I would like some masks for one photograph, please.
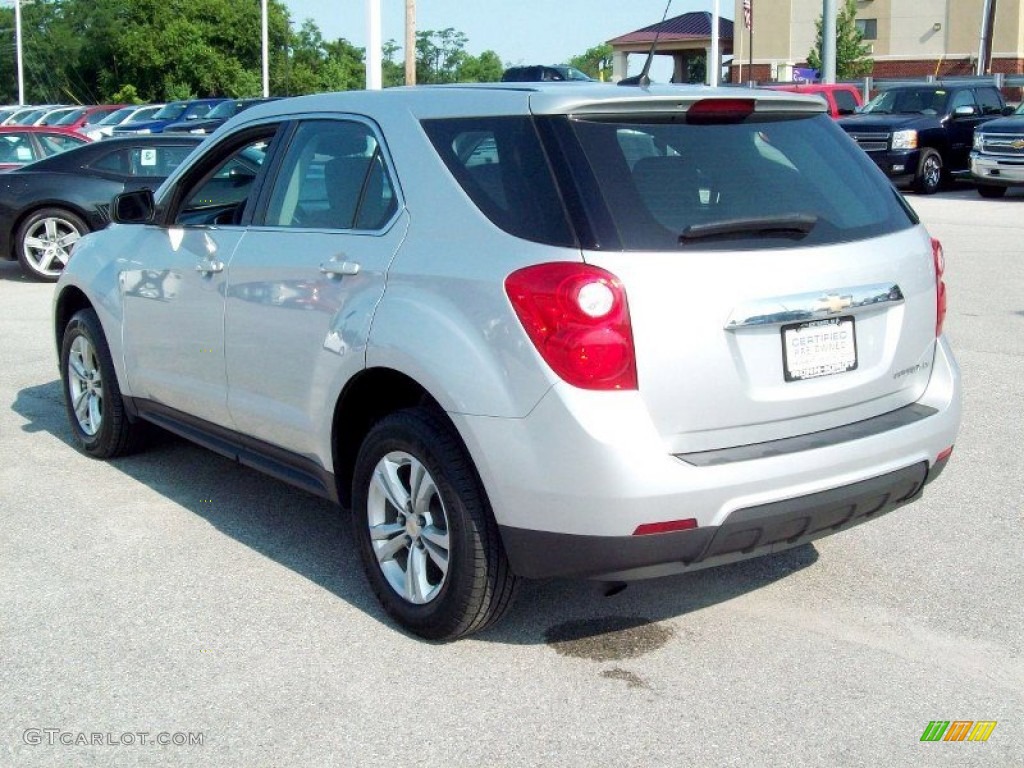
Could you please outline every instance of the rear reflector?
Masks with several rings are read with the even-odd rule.
[[[665,533],[693,529],[698,527],[696,519],[689,519],[647,524],[642,524],[636,528],[632,535],[638,536]]]
[[[951,455],[954,449],[954,446],[950,446],[939,453],[936,459],[936,464],[940,463],[948,459]]]

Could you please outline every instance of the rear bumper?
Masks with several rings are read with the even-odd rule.
[[[628,580],[654,577],[719,565],[788,549],[877,518],[917,498],[925,484],[938,476],[946,462],[945,458],[930,469],[925,462],[861,482],[810,495],[733,511],[721,525],[656,535],[613,537],[577,536],[504,527],[501,531],[508,556],[521,575],[531,578],[578,577],[611,580]]]
[[[792,547],[875,518],[917,498],[924,484],[943,469],[939,456],[954,443],[961,415],[959,371],[944,338],[936,347],[928,386],[918,401],[888,414],[804,436],[698,454],[673,455],[655,428],[640,398],[630,393],[586,393],[557,385],[527,417],[518,420],[451,414],[483,480],[513,571],[527,577],[575,576],[615,579],[644,578],[739,560]],[[640,525],[695,519],[697,528],[679,532],[633,536]]]

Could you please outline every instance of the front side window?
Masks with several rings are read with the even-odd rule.
[[[243,139],[227,139],[192,168],[180,194],[181,205],[173,219],[175,223],[189,225],[236,225],[241,223],[243,214],[254,190],[276,127],[271,126]]]
[[[954,95],[950,104],[950,113],[961,107],[971,107],[976,109],[977,107],[972,91],[964,89],[958,92]]]
[[[310,120],[301,124],[290,141],[272,192],[263,223],[269,226],[350,230],[374,230],[383,227],[397,210],[397,201],[378,140],[370,127],[360,122],[345,120]]]

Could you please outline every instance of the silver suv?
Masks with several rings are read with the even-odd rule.
[[[961,418],[959,371],[942,332],[945,304],[942,250],[874,164],[832,123],[817,98],[772,91],[523,84],[420,88],[310,96],[255,106],[217,130],[156,192],[128,192],[113,203],[114,226],[81,239],[55,290],[55,331],[71,431],[84,452],[105,459],[134,448],[145,424],[155,424],[348,508],[368,581],[391,617],[426,638],[451,639],[485,628],[506,613],[521,578],[574,577],[621,581],[663,575],[779,551],[870,520],[916,498],[946,465]]]

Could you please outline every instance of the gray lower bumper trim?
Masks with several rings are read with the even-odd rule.
[[[912,404],[873,418],[835,428],[808,434],[761,443],[723,449],[683,454],[676,454],[676,458],[695,466],[704,467],[785,455],[834,445],[872,436],[903,427],[936,414],[938,409],[918,404]]]

